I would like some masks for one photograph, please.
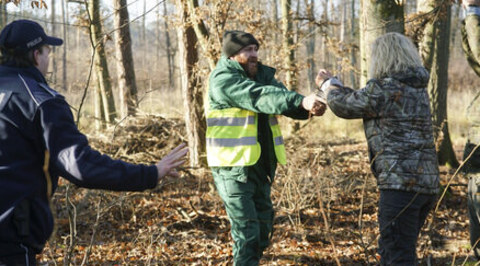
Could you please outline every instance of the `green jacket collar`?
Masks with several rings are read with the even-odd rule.
[[[260,61],[258,64],[258,70],[257,75],[255,79],[257,81],[265,84],[269,84],[272,79],[274,78],[276,71],[276,69],[262,64]],[[234,60],[232,60],[222,55],[220,59],[217,64],[217,68],[231,68],[235,69],[239,71],[244,75],[247,76],[246,72],[238,62]]]

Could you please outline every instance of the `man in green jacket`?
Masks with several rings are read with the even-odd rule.
[[[206,135],[208,164],[211,168],[216,187],[224,203],[231,225],[231,233],[234,241],[233,252],[235,265],[258,265],[263,252],[268,245],[272,233],[274,212],[270,196],[271,187],[274,177],[277,163],[286,164],[286,158],[282,135],[275,115],[283,115],[296,119],[306,119],[311,115],[322,116],[327,106],[314,94],[305,97],[295,92],[287,90],[284,85],[274,78],[275,69],[259,63],[257,53],[259,44],[252,34],[240,31],[226,31],[223,37],[222,56],[209,78],[209,85],[207,113],[207,131]]]

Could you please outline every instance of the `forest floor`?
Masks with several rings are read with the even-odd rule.
[[[109,192],[79,188],[62,180],[54,196],[53,203],[57,226],[43,253],[38,258],[39,264],[62,265],[67,261],[74,265],[232,265],[230,226],[221,201],[214,187],[212,177],[208,169],[184,167],[182,177],[177,179],[168,178],[153,190],[142,192]],[[365,140],[340,139],[325,142],[318,134],[312,134],[306,126],[296,136],[285,139],[289,163],[279,167],[272,188],[272,197],[276,211],[275,230],[270,246],[264,254],[261,265],[374,265],[378,263],[376,249],[378,234],[377,213],[378,191],[375,180],[369,168]],[[438,210],[430,214],[419,239],[417,252],[422,265],[475,265],[469,249],[466,192],[467,180],[460,174],[452,178],[454,171],[441,168],[441,182],[444,186],[451,178],[451,184],[438,206]],[[113,130],[103,135],[90,136],[91,145],[102,152],[130,162],[151,164],[156,162],[168,151],[185,140],[184,125],[182,120],[165,119],[157,116],[149,116],[125,121]],[[74,215],[69,219],[68,212]]]

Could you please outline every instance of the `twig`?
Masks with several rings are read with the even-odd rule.
[[[79,125],[80,121],[80,115],[82,107],[86,98],[87,91],[89,86],[93,70],[94,61],[95,55],[95,51],[98,44],[95,44],[95,43],[92,37],[91,30],[92,20],[91,15],[89,11],[87,2],[88,1],[84,0],[84,2],[89,23],[89,37],[92,49],[91,60],[90,58],[91,61],[88,74],[86,83],[81,100],[77,113],[77,118],[76,122],[77,126]]]
[[[89,245],[86,252],[85,253],[81,264],[82,266],[87,264],[89,255],[91,252],[96,233],[98,227],[101,214],[101,203],[102,199],[100,196],[100,198],[97,205],[97,211],[96,218],[95,222],[93,226],[92,234]]]
[[[332,250],[333,255],[337,265],[340,266],[341,264],[338,258],[338,256],[337,254],[333,236],[332,236],[330,228],[326,214],[324,209],[321,192],[319,192],[319,204],[322,217],[324,221],[325,230],[327,231],[329,241],[331,242]]]
[[[363,215],[364,199],[365,190],[367,182],[367,179],[369,175],[365,175],[364,182],[362,188],[361,199],[359,211],[359,217],[358,225],[360,232],[362,229],[363,223],[362,217]]]
[[[64,263],[66,266],[70,265],[70,262],[72,255],[74,249],[77,232],[76,229],[76,217],[77,213],[76,210],[76,206],[71,202],[69,194],[70,190],[71,184],[67,184],[66,189],[66,196],[65,194],[66,199],[67,211],[69,219],[70,239],[65,258]]]

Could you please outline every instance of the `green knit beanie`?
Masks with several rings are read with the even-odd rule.
[[[226,31],[223,36],[223,45],[222,49],[223,53],[227,58],[234,55],[239,51],[246,46],[253,44],[257,45],[257,49],[259,47],[259,43],[252,34],[241,31],[233,30],[235,31]]]

